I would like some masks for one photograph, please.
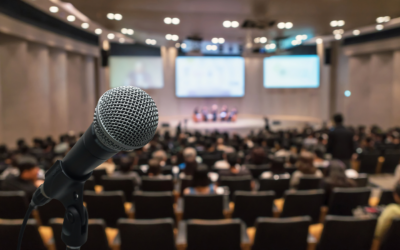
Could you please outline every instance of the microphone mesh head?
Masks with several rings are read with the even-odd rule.
[[[124,86],[111,89],[103,94],[99,100],[94,115],[94,125],[95,133],[100,141],[107,147],[117,151],[130,150],[142,147],[148,143],[153,137],[158,125],[158,111],[154,101],[146,92],[136,87]]]

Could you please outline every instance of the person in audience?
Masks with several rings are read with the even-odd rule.
[[[297,169],[292,175],[290,183],[291,187],[296,188],[300,182],[300,178],[304,176],[308,176],[323,177],[323,176],[322,172],[313,165],[314,158],[314,154],[310,152],[306,151],[305,151],[300,154],[300,156],[298,162],[296,163],[298,171]]]
[[[233,152],[228,154],[227,155],[227,161],[229,164],[229,169],[219,171],[219,177],[224,176],[242,176],[251,175],[250,171],[246,168],[238,164],[238,157],[237,153]]]
[[[209,171],[208,173],[207,167],[203,166],[198,166],[194,172],[193,175],[192,184],[191,182],[191,187],[185,188],[184,193],[185,194],[212,194],[216,192],[216,185],[212,184],[208,176]]]
[[[271,170],[262,173],[261,178],[271,178],[275,175],[277,175],[283,178],[290,178],[290,174],[288,173],[287,172],[285,168],[285,158],[279,157],[273,157],[270,159],[271,165]]]
[[[198,165],[196,161],[197,153],[195,149],[191,147],[188,147],[183,150],[183,156],[184,162],[178,165],[179,169],[185,173],[185,175],[192,175],[197,167],[197,165]]]
[[[322,150],[318,149],[317,148],[314,152],[315,156],[313,163],[314,166],[318,168],[323,167],[325,168],[329,166],[329,161],[325,160],[324,158],[324,154]]]
[[[162,170],[160,164],[160,162],[156,159],[150,159],[148,163],[149,168],[148,169],[147,174],[149,177],[156,178],[171,178],[171,176],[166,176],[162,175]]]
[[[265,150],[261,147],[256,147],[252,149],[248,161],[249,164],[257,165],[261,165],[266,163],[266,155]]]
[[[119,170],[115,171],[112,175],[112,176],[119,177],[129,177],[133,178],[135,186],[140,186],[141,182],[141,179],[137,172],[132,171],[132,166],[133,162],[132,159],[128,158],[129,157],[125,157],[120,159]]]
[[[23,191],[26,193],[28,200],[31,200],[33,194],[36,190],[43,182],[43,180],[38,180],[39,167],[37,165],[37,161],[33,158],[29,159],[25,158],[21,159],[17,162],[19,170],[19,176],[10,175],[3,181],[2,188],[5,191]]]
[[[164,167],[165,166],[168,159],[167,153],[163,150],[159,149],[161,150],[158,150],[154,152],[153,151],[152,158],[158,160],[160,164],[161,167]]]
[[[216,147],[218,151],[224,151],[226,147],[224,140],[224,138],[223,137],[219,137],[216,142],[217,146]]]
[[[345,172],[346,170],[344,163],[338,160],[331,160],[330,164],[326,170],[326,176],[321,182],[321,188],[325,190],[325,205],[328,205],[330,197],[332,193],[334,188],[339,187],[356,187],[356,182],[351,179],[347,177]]]
[[[112,176],[114,172],[116,167],[114,162],[113,161],[112,157],[110,158],[96,168],[96,170],[103,169],[105,169],[107,173],[107,175]]]
[[[214,168],[217,169],[229,169],[230,167],[230,165],[228,161],[227,160],[227,155],[235,152],[235,149],[232,147],[226,147],[223,154],[223,159],[216,162],[215,161]]]
[[[393,219],[398,218],[400,218],[400,182],[397,182],[393,193],[394,199],[396,203],[388,205],[384,210],[378,219],[377,225],[375,231],[375,238],[380,239],[382,239],[385,235],[389,229],[392,223]]]
[[[354,148],[353,139],[354,135],[353,132],[346,128],[343,124],[344,119],[341,114],[336,114],[333,118],[335,125],[331,130],[328,135],[327,152],[331,154],[333,159],[338,159],[344,162],[347,168],[351,167],[350,166],[350,160],[354,152]]]

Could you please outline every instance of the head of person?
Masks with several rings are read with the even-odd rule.
[[[227,154],[226,155],[226,159],[230,167],[230,168],[234,168],[238,162],[238,156],[236,152],[232,152]]]
[[[264,149],[261,147],[256,147],[252,149],[251,155],[252,163],[256,165],[260,165],[263,164],[266,156]]]
[[[157,151],[153,152],[152,157],[153,158],[159,161],[161,165],[165,165],[166,160],[167,162],[168,157],[165,151],[163,150],[155,150]]]
[[[315,158],[322,159],[324,159],[324,154],[322,150],[321,149],[317,149],[314,151],[315,157]]]
[[[211,182],[208,176],[209,171],[208,170],[205,166],[198,166],[195,170],[192,176],[192,186],[195,187],[204,187],[208,186]]]
[[[26,144],[24,139],[18,139],[17,142],[17,148],[20,149],[23,145],[27,145]]]
[[[326,174],[326,182],[332,185],[332,186],[343,187],[347,186],[349,182],[351,182],[346,175],[345,171],[346,169],[345,165],[342,161],[338,160],[332,160],[326,171],[325,176]]]
[[[271,172],[274,174],[282,174],[286,173],[285,167],[284,166],[285,162],[285,158],[283,157],[273,157],[270,159],[271,163]]]
[[[23,157],[23,159],[21,159],[17,160],[17,165],[20,172],[20,178],[24,180],[31,181],[33,182],[37,180],[37,176],[39,171],[39,167],[37,166],[37,162],[34,158],[28,157]]]
[[[188,147],[183,150],[183,154],[184,162],[186,163],[190,162],[194,162],[196,160],[197,154],[196,150],[192,147]]]
[[[148,172],[148,176],[157,176],[161,174],[161,169],[160,162],[156,159],[150,159],[148,163],[149,167]]]
[[[224,138],[223,137],[219,137],[217,140],[217,145],[223,145],[224,143]]]
[[[121,172],[127,173],[131,171],[132,167],[132,163],[133,163],[131,159],[127,157],[124,157],[120,159],[120,163],[119,164]]]
[[[399,180],[396,184],[394,191],[394,199],[396,203],[400,204],[400,182]]]
[[[298,160],[297,165],[298,170],[304,174],[316,174],[314,173],[318,170],[314,167],[313,163],[314,159],[314,154],[310,152],[306,151],[303,152],[302,151]]]
[[[373,137],[367,137],[365,140],[365,146],[368,148],[373,148],[374,146],[374,142],[372,138]]]
[[[336,125],[342,125],[344,120],[343,115],[338,113],[339,114],[335,114],[333,117],[333,120]]]

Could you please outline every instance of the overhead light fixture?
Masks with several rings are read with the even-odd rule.
[[[302,40],[307,40],[308,36],[304,34],[303,36],[302,34]]]
[[[179,40],[179,36],[177,35],[172,35],[172,37],[171,37],[173,41],[178,41]]]
[[[114,18],[114,14],[112,13],[108,13],[107,16],[108,19],[113,20]]]
[[[77,18],[73,15],[69,15],[68,14],[67,19],[69,22],[74,22],[76,19]]]
[[[285,27],[285,23],[283,22],[281,22],[277,24],[277,27],[280,29],[284,29]]]
[[[89,24],[87,23],[82,23],[81,26],[84,30],[85,29],[89,28]]]
[[[266,43],[267,42],[267,38],[265,37],[260,37],[259,39],[260,43]]]
[[[155,39],[147,39],[145,40],[146,44],[151,45],[155,45],[157,43]]]
[[[376,26],[376,30],[380,30],[378,31],[383,30],[384,26],[381,24],[377,25]]]
[[[223,26],[226,28],[230,28],[232,25],[231,21],[227,20],[223,22]]]
[[[293,23],[289,22],[286,22],[285,25],[286,30],[287,29],[291,29],[293,27]]]
[[[322,44],[323,43],[323,39],[319,38],[317,38],[316,41],[317,44]]]
[[[107,36],[107,38],[111,40],[115,38],[115,35],[113,33],[109,33]]]
[[[180,43],[176,43],[175,46],[176,48],[180,48],[181,44],[180,46]]]
[[[115,14],[114,15],[114,19],[119,21],[122,20],[123,16],[121,14],[117,13]]]
[[[134,34],[134,30],[132,29],[128,29],[128,35],[133,35]]]
[[[237,21],[232,21],[231,23],[231,27],[234,28],[240,27],[239,26],[239,22]]]
[[[258,37],[254,38],[254,43],[260,43],[260,39],[261,38]]]
[[[177,25],[180,23],[180,19],[178,18],[172,18],[172,24]]]
[[[302,35],[297,35],[296,38],[296,40],[302,40]]]
[[[333,32],[334,35],[338,34],[342,35],[344,32],[344,30],[342,29],[337,29],[333,31]]]
[[[166,17],[165,19],[164,17],[164,23],[167,24],[171,24],[172,23],[172,19],[170,17]]]
[[[343,20],[338,20],[337,22],[337,26],[340,27],[344,26],[345,25],[345,21]]]
[[[357,36],[360,35],[360,30],[353,30],[353,35]]]
[[[53,13],[57,13],[59,10],[60,9],[56,6],[51,6],[49,9],[50,12]]]
[[[389,16],[385,16],[384,18],[384,22],[389,22],[391,19],[391,17]]]
[[[171,40],[172,39],[172,35],[171,34],[168,34],[164,37],[168,40]]]
[[[347,90],[344,92],[344,94],[346,97],[350,97],[351,95],[351,91]]]
[[[211,42],[215,44],[219,42],[219,39],[217,37],[213,37],[215,38],[212,38]]]
[[[187,46],[185,43],[182,43],[181,46],[181,48],[185,49]]]
[[[268,50],[275,49],[276,48],[276,44],[268,44],[264,46],[266,47],[265,48]]]
[[[122,28],[121,31],[122,34],[127,34],[128,33],[128,29],[124,28]]]
[[[381,16],[383,17],[378,17],[376,20],[377,23],[383,23],[388,22],[392,19],[391,18],[390,16]]]
[[[342,35],[340,34],[335,34],[334,37],[336,40],[340,40],[342,37]]]
[[[219,38],[218,41],[218,43],[223,44],[225,41],[225,39],[223,38]]]
[[[119,41],[120,43],[124,43],[125,41],[125,39],[124,38],[120,38]]]
[[[102,34],[102,29],[98,28],[95,30],[96,35],[97,34],[98,35]]]
[[[301,41],[296,40],[292,40],[291,44],[294,46],[301,44]]]
[[[330,22],[330,26],[333,27],[337,27],[338,26],[338,22],[335,20],[334,20]]]

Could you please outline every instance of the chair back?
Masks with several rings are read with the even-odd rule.
[[[321,177],[311,176],[304,176],[300,178],[299,184],[297,188],[299,190],[315,190],[320,188],[321,183],[322,179]]]
[[[357,178],[350,178],[355,181],[357,185],[357,187],[366,187],[368,184],[368,174],[364,173],[360,173]]]
[[[386,150],[384,156],[385,161],[384,162],[382,166],[381,173],[389,173],[393,174],[394,173],[396,168],[400,161],[400,150]]]
[[[7,219],[23,219],[28,208],[28,200],[24,191],[0,191],[0,218]]]
[[[173,191],[174,187],[172,178],[156,178],[152,177],[142,176],[142,181],[141,190],[144,191],[160,192],[169,191]]]
[[[0,249],[8,250],[12,250],[17,249],[18,237],[21,227],[23,220],[21,219],[11,219],[13,220],[5,219],[0,219]],[[47,250],[44,244],[41,236],[39,232],[37,223],[35,219],[29,219],[26,226],[22,243],[21,250]]]
[[[382,189],[380,198],[379,205],[388,205],[394,203],[396,203],[393,196],[393,190]]]
[[[290,185],[290,178],[287,178],[283,177],[275,179],[276,175],[272,178],[260,178],[259,181],[260,188],[258,189],[261,191],[274,191],[276,195],[276,198],[281,198],[286,190],[288,190]]]
[[[263,172],[270,171],[271,167],[269,164],[256,165],[246,164],[247,169],[251,172],[253,179],[258,179],[261,175]]]
[[[375,174],[376,172],[378,161],[378,157],[379,159],[380,155],[379,151],[375,152],[372,152],[367,154],[363,154],[361,159],[360,162],[360,167],[359,172],[362,173]]]
[[[226,186],[229,188],[230,194],[230,199],[233,200],[234,193],[237,191],[251,191],[251,186],[252,176],[248,175],[249,176],[221,176],[220,179],[220,186]]]
[[[175,215],[173,205],[174,201],[174,197],[172,192],[147,192],[137,191],[134,193],[135,201],[135,219],[152,219],[167,218],[171,218],[175,219]]]
[[[223,195],[213,194],[188,194],[184,195],[183,202],[183,219],[187,220],[188,219],[224,219],[223,210],[224,206],[223,205],[224,199]]]
[[[126,201],[131,202],[132,200],[132,192],[133,194],[135,188],[134,179],[133,177],[115,176],[109,177],[111,176],[102,176],[101,181],[102,186],[104,191],[123,191],[125,196]]]
[[[95,181],[93,176],[92,176],[85,182],[84,186],[84,190],[93,191],[95,191]]]
[[[329,209],[328,214],[332,215],[353,216],[353,210],[359,206],[368,206],[371,192],[370,188],[335,188],[331,196],[329,203]]]
[[[53,199],[48,203],[43,206],[41,206],[37,207],[41,221],[42,225],[47,226],[49,226],[49,223],[50,219],[55,218],[64,218],[66,210],[61,202],[55,199]]]
[[[103,176],[107,176],[107,173],[105,169],[94,169],[92,175],[93,177],[96,185],[101,185],[101,177]]]
[[[186,176],[181,179],[180,180],[180,195],[182,198],[183,194],[183,193],[186,188],[191,186],[192,180],[192,176]]]

